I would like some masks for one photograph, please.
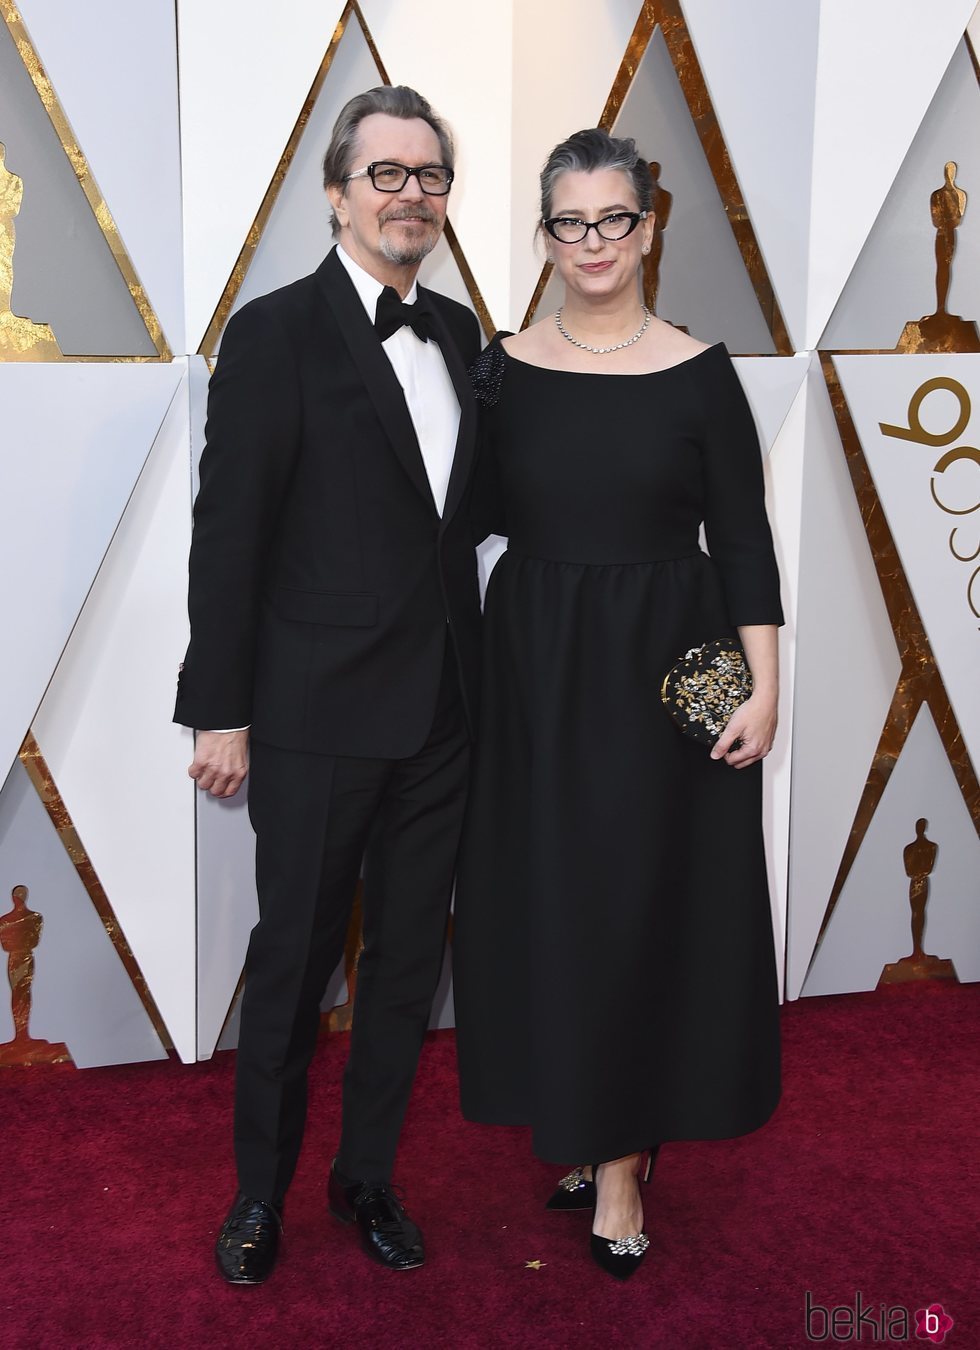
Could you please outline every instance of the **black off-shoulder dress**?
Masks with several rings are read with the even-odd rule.
[[[658,698],[664,673],[688,648],[744,625],[781,623],[778,579],[764,501],[760,450],[751,414],[729,356],[720,343],[673,368],[642,375],[581,374],[534,367],[505,353],[497,335],[473,372],[482,415],[482,484],[501,504],[487,524],[510,541],[490,580],[485,613],[484,702],[457,885],[454,949],[457,1031],[463,1112],[478,1122],[532,1126],[535,1153],[561,1163],[612,1159],[666,1140],[729,1137],[755,1129],[769,1117],[780,1095],[777,986],[761,821],[762,766],[736,771],[675,730]],[[702,519],[711,557],[698,547]]]

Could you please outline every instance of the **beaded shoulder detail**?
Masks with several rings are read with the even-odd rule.
[[[506,367],[506,359],[501,349],[499,341],[495,339],[488,345],[470,368],[468,372],[476,401],[486,407],[494,407],[499,400],[500,390]]]

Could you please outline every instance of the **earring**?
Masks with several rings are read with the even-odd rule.
[[[644,256],[650,253],[650,246],[643,246],[642,251]]]

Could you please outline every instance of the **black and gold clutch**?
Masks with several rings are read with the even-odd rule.
[[[689,650],[665,676],[661,690],[662,701],[669,715],[684,734],[707,746],[712,746],[724,730],[733,714],[752,692],[752,678],[741,647],[735,638],[707,642]]]

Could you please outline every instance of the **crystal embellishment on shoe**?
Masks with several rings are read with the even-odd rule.
[[[575,1211],[588,1210],[594,1207],[596,1198],[595,1183],[584,1176],[584,1167],[577,1166],[559,1181],[554,1192],[546,1203],[546,1209],[553,1211]]]
[[[650,1246],[650,1240],[645,1232],[628,1237],[619,1239],[608,1239],[593,1233],[590,1238],[590,1250],[593,1260],[607,1273],[620,1280],[630,1279],[641,1266]]]
[[[581,1190],[585,1188],[586,1184],[582,1167],[576,1167],[558,1182],[558,1186],[569,1192],[573,1192]]]
[[[650,1239],[646,1233],[642,1232],[636,1235],[614,1241],[609,1241],[610,1250],[613,1255],[620,1256],[628,1255],[635,1257],[642,1257],[650,1245]]]

